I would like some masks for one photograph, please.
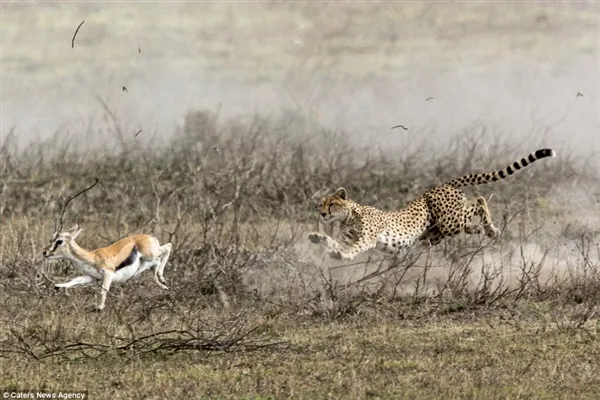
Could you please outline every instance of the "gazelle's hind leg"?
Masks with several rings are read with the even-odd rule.
[[[486,235],[492,239],[497,238],[500,234],[500,230],[494,226],[491,217],[487,203],[484,197],[478,197],[475,204],[469,206],[465,215],[465,227],[464,229],[467,234],[477,234],[481,232],[481,226],[482,225]],[[481,218],[481,225],[473,225],[473,219],[475,215],[479,216]]]
[[[168,243],[160,247],[159,252],[160,250],[159,256],[160,262],[155,266],[154,271],[154,276],[155,280],[160,287],[168,291],[164,277],[164,270],[166,265],[172,249],[172,244]]]
[[[81,285],[85,285],[94,282],[95,280],[94,278],[88,275],[84,275],[73,279],[70,281],[65,283],[55,284],[54,288],[57,289],[64,288],[68,288],[74,286]]]

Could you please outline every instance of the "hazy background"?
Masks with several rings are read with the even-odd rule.
[[[101,136],[100,122],[106,115],[97,97],[102,98],[131,135],[143,128],[138,140],[149,140],[153,133],[167,139],[188,109],[221,107],[222,116],[271,115],[290,110],[300,111],[311,118],[305,129],[310,135],[312,122],[344,130],[360,142],[394,151],[417,138],[435,139],[431,146],[468,129],[483,129],[522,141],[526,152],[541,144],[561,150],[578,150],[589,156],[600,147],[599,78],[600,4],[560,2],[532,3],[366,3],[265,2],[185,3],[31,2],[2,2],[2,136],[15,126],[22,143],[48,138],[58,131],[80,137]],[[83,24],[71,49],[72,34],[83,19]],[[402,123],[409,131],[389,128]]]

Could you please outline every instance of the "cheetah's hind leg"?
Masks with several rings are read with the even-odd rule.
[[[490,239],[494,239],[500,236],[500,230],[493,224],[487,203],[484,197],[478,197],[475,203],[468,207],[465,217],[465,227],[464,229],[467,234],[479,234],[483,230]],[[479,216],[481,220],[480,224],[473,224],[473,219],[475,215]]]
[[[441,232],[437,227],[438,226],[435,226],[431,228],[422,236],[420,243],[425,247],[432,247],[439,244],[443,240],[444,236]]]

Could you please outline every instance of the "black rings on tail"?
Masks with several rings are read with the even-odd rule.
[[[551,149],[539,149],[518,161],[516,161],[504,169],[492,172],[465,175],[450,181],[446,183],[456,188],[465,186],[486,184],[503,179],[513,174],[517,171],[540,159],[548,157],[556,157],[556,152]]]

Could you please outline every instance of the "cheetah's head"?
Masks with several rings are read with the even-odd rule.
[[[348,195],[346,189],[340,186],[333,194],[329,194],[316,201],[316,207],[324,222],[329,223],[336,221],[343,221],[347,218],[349,210],[348,205]]]

